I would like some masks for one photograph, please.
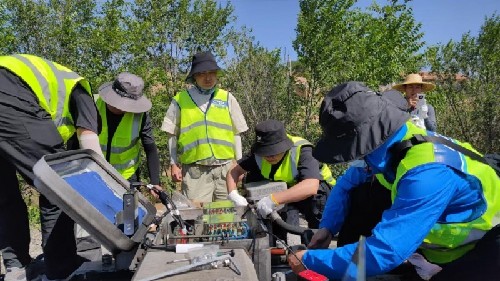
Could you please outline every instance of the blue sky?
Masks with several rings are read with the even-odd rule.
[[[495,12],[500,15],[500,0],[415,0],[409,3],[413,8],[415,20],[423,24],[421,30],[424,34],[424,41],[429,45],[448,42],[450,40],[459,40],[464,33],[470,31],[473,36],[477,35],[486,16],[492,16]],[[295,37],[295,30],[299,8],[299,0],[230,0],[235,8],[235,14],[237,18],[236,26],[244,25],[253,29],[253,35],[263,46],[269,49],[280,48],[290,55],[290,59],[294,60],[297,56],[291,44]],[[359,0],[358,5],[365,7],[372,3],[372,0]],[[386,4],[387,0],[376,0],[381,4]],[[223,3],[228,0],[218,0]]]

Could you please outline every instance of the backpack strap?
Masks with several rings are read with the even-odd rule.
[[[395,164],[399,163],[400,160],[403,159],[409,149],[414,146],[419,144],[428,142],[446,145],[446,146],[467,156],[474,160],[475,160],[487,165],[492,165],[484,157],[477,153],[473,151],[459,145],[450,140],[440,136],[433,136],[416,134],[411,138],[396,144],[391,147],[391,152],[394,156],[393,157],[395,161],[391,161]]]

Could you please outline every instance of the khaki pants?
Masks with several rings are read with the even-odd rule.
[[[182,173],[183,179],[181,187],[182,189],[182,193],[189,199],[198,202],[211,202],[215,201],[226,200],[227,198],[226,176],[233,163],[233,160],[223,165],[215,166],[209,166],[194,164],[182,164]]]

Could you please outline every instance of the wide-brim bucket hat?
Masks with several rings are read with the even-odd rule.
[[[118,75],[114,81],[105,83],[98,88],[99,96],[106,103],[125,112],[136,113],[142,113],[150,110],[152,106],[152,102],[143,95],[144,83],[143,79],[136,75],[127,72],[123,72]]]
[[[425,92],[431,91],[435,88],[434,84],[428,82],[424,82],[419,74],[410,74],[406,77],[405,81],[399,84],[394,85],[392,88],[397,90],[401,92],[405,92],[405,87],[406,85],[415,84],[420,84],[422,87],[422,91]]]
[[[252,153],[262,157],[270,156],[279,154],[288,151],[293,145],[293,143],[287,135],[284,124],[280,121],[271,119],[258,123],[255,127],[255,141],[251,149]]]
[[[404,98],[404,94],[394,89],[391,89],[386,91],[382,92],[382,96],[385,98],[389,99],[392,103],[400,109],[404,111],[408,111],[408,101]]]
[[[319,161],[325,163],[343,163],[362,158],[373,151],[381,145],[409,119],[411,115],[403,109],[404,98],[399,92],[394,92],[386,96],[373,91],[360,82],[348,82],[335,87],[326,95],[321,104],[319,120],[323,133],[313,151],[313,156]]]
[[[221,76],[223,73],[222,69],[218,65],[213,54],[210,51],[197,53],[192,57],[191,69],[185,81],[191,83],[194,81],[194,74],[210,71],[217,71],[217,77]]]

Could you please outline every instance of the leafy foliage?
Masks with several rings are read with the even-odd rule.
[[[163,170],[168,169],[169,157],[167,146],[167,135],[160,129],[164,115],[174,94],[186,86],[184,80],[190,66],[191,56],[195,52],[209,50],[213,52],[221,63],[226,62],[227,74],[220,80],[220,86],[232,90],[238,99],[243,99],[242,109],[249,118],[249,125],[253,126],[257,121],[272,117],[286,119],[279,109],[294,96],[287,89],[288,77],[278,51],[268,51],[261,47],[252,45],[254,39],[245,28],[237,32],[233,25],[235,18],[231,2],[223,5],[214,0],[137,0],[133,1],[117,0],[100,1],[92,0],[75,1],[67,0],[28,0],[24,1],[7,0],[0,2],[0,33],[4,39],[0,44],[0,54],[29,53],[51,59],[69,67],[89,79],[96,95],[98,87],[124,70],[140,75],[146,83],[145,92],[154,105],[150,112]],[[265,95],[269,96],[257,106],[274,104],[276,108],[269,107],[268,114],[264,114],[257,108],[258,115],[251,115],[252,108],[256,108],[254,103]],[[245,149],[250,148],[250,138],[244,138]],[[228,59],[228,53],[232,49],[235,59]],[[162,179],[164,183],[171,184],[164,173]],[[144,162],[141,171],[146,174],[147,170]]]
[[[0,4],[0,54],[29,53],[42,56],[68,66],[90,80],[95,94],[100,85],[113,79],[119,72],[128,71],[140,75],[146,82],[145,94],[154,102],[150,113],[164,171],[168,168],[167,135],[160,130],[164,115],[175,93],[186,86],[184,79],[189,68],[192,54],[198,51],[211,50],[225,69],[225,74],[220,80],[220,86],[231,91],[239,102],[250,129],[243,137],[244,151],[248,151],[253,140],[253,127],[257,122],[272,118],[286,121],[288,133],[306,138],[314,143],[321,134],[317,121],[317,114],[322,95],[335,85],[350,80],[365,81],[371,88],[401,80],[406,73],[417,72],[425,63],[438,78],[438,90],[427,98],[436,107],[440,133],[471,142],[483,152],[500,151],[498,77],[500,46],[500,18],[496,15],[486,19],[478,37],[465,33],[460,41],[431,47],[421,53],[423,46],[421,27],[415,20],[408,0],[387,0],[384,5],[374,3],[365,10],[356,7],[357,0],[300,0],[300,10],[293,44],[299,58],[297,62],[288,62],[279,50],[268,50],[259,45],[246,27],[236,29],[234,9],[230,2],[223,4],[215,0],[80,0],[2,0]],[[346,167],[334,166],[334,175],[340,174]],[[455,74],[462,74],[467,79],[457,83]],[[164,172],[162,179],[167,185],[172,185]],[[146,172],[146,164],[141,169]]]
[[[499,138],[500,132],[500,98],[498,94],[500,82],[500,76],[498,72],[500,68],[500,17],[495,14],[486,19],[477,37],[473,37],[468,33],[463,35],[459,42],[451,41],[444,45],[431,47],[426,51],[426,56],[431,69],[438,77],[438,92],[434,95],[429,95],[431,102],[436,104],[440,131],[444,134],[472,143],[480,151],[486,153],[500,151],[500,142]],[[457,83],[457,77],[463,79]]]
[[[237,54],[237,58],[227,70],[227,74],[224,80],[224,84],[230,89],[238,100],[246,117],[249,128],[253,128],[257,123],[268,119],[273,119],[282,120],[286,123],[293,122],[293,114],[296,110],[296,106],[294,102],[294,94],[289,91],[290,78],[287,74],[286,67],[280,64],[280,52],[268,52],[258,45],[244,49],[240,48],[236,48]],[[253,130],[249,131],[243,140],[244,151],[249,151],[251,144],[254,141]]]
[[[300,0],[301,9],[297,26],[297,37],[293,44],[299,56],[299,62],[309,82],[309,92],[304,100],[306,113],[304,123],[303,135],[309,135],[308,128],[309,122],[313,121],[316,110],[308,111],[317,107],[322,94],[337,84],[353,80],[362,81],[376,89],[380,85],[399,80],[402,74],[416,71],[422,63],[422,56],[417,53],[424,44],[421,40],[423,34],[419,31],[421,25],[416,22],[413,16],[411,7],[405,4],[410,1],[401,1],[393,0],[383,7],[374,2],[366,11],[354,7],[356,0]],[[312,133],[313,137],[318,134]]]

